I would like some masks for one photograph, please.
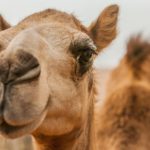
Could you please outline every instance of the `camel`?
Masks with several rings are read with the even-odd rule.
[[[67,13],[51,9],[36,13],[24,19],[15,26],[0,32],[0,84],[0,134],[6,138],[17,138],[28,134],[32,135],[36,144],[36,149],[41,150],[97,150],[96,133],[96,128],[94,124],[94,103],[96,95],[95,69],[93,67],[93,62],[97,55],[115,39],[117,34],[117,21],[119,10],[118,5],[111,5],[104,9],[96,21],[92,23],[89,27],[85,27],[76,17]]]
[[[105,99],[101,105],[101,109],[99,109],[99,115],[97,119],[98,129],[97,135],[99,142],[99,149],[104,150],[150,150],[150,145],[149,141],[150,135],[149,131],[150,127],[150,104],[149,100],[150,96],[150,88],[149,84],[150,80],[150,73],[149,69],[150,61],[150,44],[147,40],[143,40],[141,36],[137,36],[131,38],[128,43],[127,47],[127,51],[117,68],[114,69],[111,74],[107,84],[106,93]]]

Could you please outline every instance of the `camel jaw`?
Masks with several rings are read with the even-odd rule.
[[[17,124],[13,125],[7,122],[9,122],[8,120],[6,121],[4,114],[2,118],[2,114],[0,120],[0,133],[3,137],[13,139],[18,138],[25,135],[30,134],[40,127],[42,123],[46,117],[48,111],[49,103],[49,99],[47,103],[47,104],[43,111],[42,111],[40,115],[39,115],[35,118],[33,120],[33,117],[31,122],[31,119],[29,123],[25,123],[21,125]],[[23,115],[22,117],[24,117]]]
[[[14,68],[12,65],[12,70],[11,67],[8,63],[11,60],[8,60],[2,53],[0,56],[1,61],[0,66],[0,134],[5,137],[8,138],[15,138],[31,133],[39,127],[45,118],[46,114],[47,114],[48,100],[44,107],[40,109],[37,114],[32,114],[32,108],[34,104],[30,104],[31,107],[30,108],[31,110],[26,110],[25,105],[25,103],[31,103],[30,102],[31,100],[30,98],[28,101],[28,94],[20,96],[12,96],[16,93],[20,93],[16,91],[12,93],[12,91],[17,89],[19,90],[20,85],[25,85],[30,86],[30,83],[34,82],[37,83],[40,75],[40,67],[38,63],[34,60],[32,61],[33,67],[29,63],[30,68],[29,69],[27,65],[23,65],[26,66],[25,72],[22,72],[22,74],[19,74],[16,70],[20,72],[20,65],[22,66],[22,64],[13,65],[15,66]],[[19,106],[17,101],[25,101],[24,105],[20,106]],[[17,108],[16,107],[21,108],[19,109],[21,110],[13,111]],[[25,108],[24,113],[21,109]],[[32,92],[30,89],[30,94],[32,94]],[[26,115],[26,119],[21,119],[25,117]],[[38,109],[34,108],[33,109],[37,110]],[[34,65],[33,62],[36,62]],[[23,88],[21,88],[22,90],[23,92]]]
[[[47,111],[46,109],[41,115],[40,117],[28,124],[19,126],[14,126],[10,125],[5,122],[1,123],[0,128],[0,134],[6,138],[10,138],[12,139],[20,137],[31,133],[37,129],[41,124],[45,118]]]

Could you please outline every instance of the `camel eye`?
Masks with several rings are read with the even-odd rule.
[[[81,51],[80,54],[77,58],[76,73],[76,75],[81,77],[82,76],[92,67],[93,61],[93,55],[95,55],[95,52],[91,49],[86,49],[85,51],[85,49]]]
[[[88,50],[84,50],[79,57],[79,63],[83,64],[88,62],[91,58],[93,55],[93,51],[89,49]]]
[[[97,54],[96,49],[97,51],[97,47],[94,44],[94,43],[91,38],[87,35],[83,33],[79,33],[79,34],[74,35],[74,38],[70,46],[70,49],[73,56],[76,60],[76,69],[75,71],[77,76],[81,76],[85,74],[92,66],[94,58],[94,54],[95,55]]]

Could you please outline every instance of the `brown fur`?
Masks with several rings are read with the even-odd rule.
[[[108,7],[107,7],[101,14],[98,18],[96,22],[92,24],[91,24],[90,28],[91,32],[91,37],[92,35],[93,39],[95,42],[99,50],[101,50],[107,46],[108,46],[108,43],[111,43],[112,39],[114,39],[115,38],[117,34],[117,30],[115,26],[115,25],[117,22],[117,17],[116,17],[118,14],[119,9],[118,8],[116,5],[112,5]]]
[[[12,26],[2,17],[4,16],[0,15],[0,31],[10,28]]]
[[[95,56],[99,51],[99,43],[106,46],[116,37],[116,29],[118,9],[118,5],[112,5],[104,10],[98,20],[103,20],[101,21],[96,21],[91,28],[87,28],[80,23],[75,17],[66,13],[50,9],[34,14],[26,18],[17,25],[0,33],[0,43],[1,47],[0,62],[0,83],[1,87],[0,106],[0,131],[2,135],[8,138],[16,138],[28,134],[32,134],[40,150],[96,150],[94,116],[94,105],[96,88],[94,75],[92,66]],[[102,41],[99,34],[102,34],[103,38],[108,40]],[[100,32],[96,33],[99,29],[97,28],[101,28]],[[111,27],[107,25],[111,23]],[[98,50],[94,44],[96,43]]]
[[[150,43],[146,41],[141,40],[140,35],[135,38],[131,38],[128,44],[127,48],[127,52],[120,64],[112,73],[108,84],[107,93],[106,99],[102,105],[102,109],[99,112],[99,123],[98,121],[99,129],[98,135],[99,143],[99,149],[104,150],[149,150],[150,148],[149,140],[150,136],[149,132],[150,126],[149,127],[150,121],[150,101],[149,103],[150,95],[150,89],[149,84],[150,80],[150,73],[149,69],[150,61]]]

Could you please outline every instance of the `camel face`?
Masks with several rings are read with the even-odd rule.
[[[5,44],[5,50],[0,53],[0,133],[4,136],[10,138],[15,138],[27,134],[39,135],[40,134],[48,136],[60,136],[71,132],[82,127],[83,123],[87,120],[88,116],[87,115],[92,99],[92,82],[93,78],[92,73],[92,66],[95,56],[116,37],[116,28],[118,12],[118,6],[112,5],[104,10],[96,22],[92,24],[89,28],[84,27],[77,19],[72,16],[65,13],[54,10],[49,10],[35,14],[24,20],[16,26],[11,28],[9,31],[0,33],[0,39],[4,36],[7,42]]]
[[[48,115],[53,116],[48,119],[49,123],[49,134],[53,134],[54,131],[59,133],[60,127],[55,126],[55,115],[57,118],[57,124],[64,122],[66,130],[71,130],[74,126],[74,122],[81,116],[81,107],[84,103],[82,95],[80,93],[80,89],[77,77],[81,77],[84,78],[84,74],[86,74],[87,69],[89,70],[93,58],[92,58],[96,48],[89,36],[82,32],[65,27],[62,27],[58,24],[47,25],[41,26],[35,29],[30,29],[23,31],[13,39],[6,50],[2,52],[0,58],[2,62],[0,66],[1,72],[1,104],[3,117],[1,121],[2,123],[0,128],[2,133],[6,136],[13,136],[25,134],[24,132],[30,132],[38,127],[44,119],[47,121],[45,117]],[[80,67],[83,67],[82,72],[80,72]],[[83,60],[79,60],[81,56]],[[66,118],[62,118],[65,114]],[[67,118],[69,120],[63,120]]]

